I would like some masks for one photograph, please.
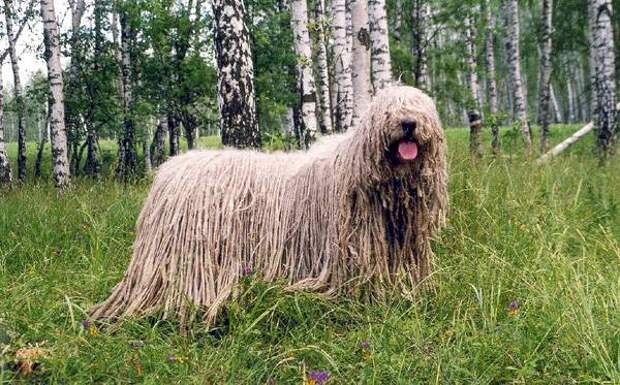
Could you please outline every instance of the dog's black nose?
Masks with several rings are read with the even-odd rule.
[[[412,120],[407,120],[409,121],[404,121],[401,123],[401,127],[405,135],[405,137],[409,138],[412,137],[413,133],[415,132],[416,126],[416,122]]]

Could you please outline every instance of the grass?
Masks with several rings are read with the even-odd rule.
[[[329,371],[331,384],[619,384],[620,374],[620,158],[601,168],[591,154],[592,140],[586,141],[548,164],[538,168],[516,151],[498,160],[490,158],[472,162],[467,155],[467,130],[449,130],[451,215],[449,225],[436,242],[437,264],[433,279],[437,290],[410,303],[396,296],[385,304],[363,304],[345,298],[329,301],[310,293],[284,294],[278,286],[247,280],[216,331],[207,332],[197,325],[185,336],[178,333],[176,325],[151,319],[127,322],[115,328],[83,330],[84,309],[104,299],[123,273],[129,261],[134,225],[149,184],[123,185],[106,180],[96,183],[79,180],[69,192],[60,197],[48,183],[34,183],[0,194],[0,383],[84,384],[89,383],[202,384],[303,384],[310,370]],[[15,350],[37,344],[48,352],[35,373],[28,376],[15,374]],[[553,127],[554,141],[566,136],[576,127]],[[509,130],[504,139],[519,147]]]

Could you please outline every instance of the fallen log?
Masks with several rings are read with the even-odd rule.
[[[593,130],[594,127],[592,121],[572,135],[568,138],[537,159],[536,163],[541,164],[557,156],[586,135]]]

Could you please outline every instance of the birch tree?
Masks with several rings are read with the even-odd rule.
[[[151,149],[149,141],[152,134],[151,124],[148,121],[144,134],[144,138],[142,142],[144,159],[144,173],[149,176],[152,172],[153,167]]]
[[[568,119],[568,123],[576,123],[576,115],[575,110],[576,112],[575,99],[576,99],[575,92],[572,80],[569,78],[566,83],[567,87],[567,104],[568,112],[567,110]],[[596,98],[594,96],[591,101],[596,104]],[[594,71],[594,77],[596,74]],[[594,82],[593,89],[595,87]]]
[[[412,49],[415,60],[414,67],[414,76],[415,86],[428,92],[431,90],[430,77],[428,71],[428,57],[427,53],[428,43],[428,28],[431,10],[428,0],[413,0],[413,26],[412,30],[413,36],[413,45]]]
[[[573,78],[575,82],[577,90],[578,97],[578,106],[580,121],[584,122],[590,120],[589,115],[587,110],[588,104],[586,100],[586,87],[584,79],[584,73],[580,62],[579,65],[575,70]]]
[[[487,77],[488,105],[490,116],[492,140],[492,148],[495,155],[499,154],[500,150],[498,115],[498,102],[495,59],[495,54],[494,50],[495,42],[495,33],[496,19],[489,0],[486,0],[486,17],[487,25],[485,45],[486,45],[486,56],[485,54]]]
[[[513,96],[517,118],[524,143],[528,152],[531,150],[531,139],[529,127],[527,119],[527,110],[523,84],[521,75],[520,52],[519,40],[520,36],[518,0],[502,0],[503,12],[505,18],[506,30],[506,50]]]
[[[43,162],[43,157],[46,145],[49,141],[49,110],[48,112],[49,107],[48,98],[49,90],[46,89],[47,92],[43,95],[43,101],[36,100],[37,93],[28,95],[30,100],[43,107],[38,111],[30,111],[30,115],[36,119],[36,126],[38,129],[38,144],[34,167],[34,178],[40,179],[42,174],[41,170]],[[45,79],[45,80],[47,84],[47,79]]]
[[[84,165],[84,173],[91,178],[98,178],[100,173],[101,166],[97,156],[98,148],[98,137],[93,118],[99,107],[93,96],[96,92],[100,92],[104,82],[102,82],[100,77],[95,77],[95,82],[91,85],[86,85],[85,89],[88,95],[87,119],[84,120],[87,128],[86,147],[87,154],[86,161]],[[95,2],[94,7],[94,51],[93,53],[95,58],[102,57],[104,49],[103,20],[107,14],[101,2]],[[102,66],[99,60],[95,59],[93,68],[96,73],[102,73]],[[77,8],[76,13],[84,14],[80,4]]]
[[[293,34],[295,52],[297,56],[297,81],[299,90],[301,97],[301,117],[302,123],[300,139],[303,146],[307,146],[316,139],[317,130],[316,101],[316,92],[313,72],[312,53],[308,26],[307,5],[306,0],[291,0],[291,7],[292,14],[291,23]]]
[[[334,45],[335,77],[335,88],[334,92],[335,96],[334,114],[335,126],[336,131],[341,132],[348,130],[352,122],[353,91],[351,71],[351,52],[347,36],[347,13],[346,0],[332,0],[332,6],[333,20],[332,25]]]
[[[256,115],[254,83],[254,72],[248,30],[244,21],[245,13],[245,7],[243,1],[233,0],[213,0],[212,4],[214,17],[215,35],[215,43],[218,72],[218,96],[220,112],[222,144],[241,148],[250,147],[260,147],[260,135]]]
[[[552,108],[553,106],[554,119],[556,123],[560,123],[563,122],[562,111],[556,96],[555,93],[553,85],[550,83],[549,90],[551,102]]]
[[[189,149],[196,147],[194,143],[197,136],[197,125],[196,118],[192,112],[193,92],[192,87],[188,84],[186,71],[182,64],[186,57],[193,39],[202,32],[200,23],[203,0],[189,0],[186,6],[182,1],[177,3],[180,8],[177,24],[177,35],[174,41],[174,64],[176,72],[175,76],[181,89],[179,101],[180,103],[179,116],[183,124],[185,135]]]
[[[70,167],[71,173],[75,176],[79,172],[78,153],[81,121],[79,96],[81,87],[78,76],[79,76],[81,58],[80,37],[80,30],[82,18],[85,11],[85,0],[70,0],[69,3],[71,14],[71,27],[70,46],[71,58],[69,67],[67,83],[68,83],[65,102],[65,124],[69,139],[68,147],[72,148],[70,159]]]
[[[49,87],[49,120],[53,167],[53,177],[55,185],[59,188],[63,189],[70,183],[70,173],[67,152],[67,139],[65,129],[63,77],[62,69],[60,57],[59,34],[54,5],[54,0],[41,0],[41,16],[43,23],[45,54],[47,64]]]
[[[372,79],[375,93],[389,85],[392,81],[390,51],[389,44],[388,25],[385,0],[368,0],[368,6],[371,47],[371,59]]]
[[[551,68],[552,32],[552,16],[553,0],[542,0],[542,43],[540,67],[539,113],[541,128],[541,153],[547,152],[548,147],[548,143],[550,120],[550,101],[551,97],[550,92]]]
[[[170,111],[167,115],[168,125],[167,123],[169,138],[169,156],[175,156],[179,154],[179,138],[180,134],[177,120],[173,112]]]
[[[18,147],[17,164],[17,172],[19,181],[23,183],[26,181],[26,163],[27,159],[26,148],[26,142],[25,103],[23,99],[23,92],[20,73],[19,60],[17,53],[16,46],[17,40],[14,28],[15,14],[15,8],[12,0],[4,0],[4,11],[6,31],[9,44],[9,54],[14,81],[13,88],[13,92],[15,100],[17,112]]]
[[[2,73],[1,69],[3,60],[0,60],[0,188],[9,184],[12,182],[12,174],[9,160],[6,147],[4,129],[4,107],[3,103],[4,95],[3,88]]]
[[[590,48],[591,63],[593,63],[593,94],[595,111],[594,118],[594,124],[597,134],[597,146],[599,153],[602,157],[613,154],[617,134],[616,128],[615,81],[615,63],[613,34],[611,22],[612,16],[612,7],[611,0],[589,0],[590,32],[591,43]]]
[[[6,146],[4,122],[4,98],[3,81],[1,67],[10,52],[10,46],[0,54],[0,187],[10,184],[12,181],[12,172]],[[17,32],[13,38],[14,44],[17,40],[26,24],[26,20],[23,20]]]
[[[321,133],[328,133],[333,131],[333,127],[331,114],[332,114],[330,102],[330,90],[329,88],[330,82],[328,61],[327,58],[326,35],[325,31],[327,22],[325,16],[325,5],[324,0],[315,0],[315,12],[317,39],[317,59],[319,79],[318,85],[319,101],[319,125]]]
[[[467,70],[468,83],[470,94],[470,108],[468,113],[470,128],[470,153],[475,156],[482,157],[482,146],[481,137],[482,123],[479,102],[479,86],[477,70],[477,62],[475,38],[475,27],[471,16],[465,16],[465,34],[466,56],[468,71]]]
[[[122,2],[119,18],[121,31],[120,41],[121,67],[121,88],[122,92],[121,96],[123,115],[123,124],[122,137],[119,148],[119,161],[117,169],[117,176],[124,179],[128,178],[135,175],[137,164],[137,157],[135,141],[135,122],[132,114],[133,104],[132,64],[131,60],[130,45],[134,38],[129,23],[129,16],[126,2]]]
[[[352,34],[353,38],[352,47],[352,79],[354,100],[353,103],[353,120],[352,125],[356,127],[365,112],[370,102],[372,93],[370,74],[370,39],[368,23],[368,0],[353,0],[350,2],[351,12]]]
[[[119,30],[119,11],[113,7],[111,14],[111,29],[114,55],[117,71],[115,82],[118,96],[120,99],[120,113],[124,118],[124,110],[123,95],[125,95],[124,89],[121,46],[121,42]],[[122,127],[120,134],[117,134],[118,152],[118,164],[116,170],[117,177],[122,175],[122,169],[125,156],[124,145],[123,140],[124,136]]]
[[[401,38],[402,20],[402,0],[396,0],[395,6],[394,17],[394,29],[393,34],[396,41],[400,42]]]
[[[161,110],[158,115],[158,123],[155,132],[155,137],[153,141],[152,159],[152,163],[153,167],[157,167],[164,162],[166,157],[164,148],[165,144],[165,137],[168,131],[168,117],[166,113]]]

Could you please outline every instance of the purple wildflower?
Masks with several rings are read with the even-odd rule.
[[[247,265],[243,267],[242,271],[242,275],[245,277],[247,277],[253,274],[253,269],[249,266]]]
[[[323,371],[310,371],[308,375],[309,383],[311,383],[315,385],[323,385],[327,382],[330,377],[330,373]]]
[[[519,302],[515,300],[508,305],[507,310],[508,314],[512,316],[516,315],[518,313],[520,306]]]
[[[167,361],[171,363],[173,363],[177,362],[177,357],[175,355],[171,354],[170,353],[167,357]]]
[[[87,332],[89,336],[93,337],[97,336],[98,332],[96,325],[89,320],[84,320],[83,319],[82,324],[83,329]]]
[[[365,361],[368,361],[371,357],[371,353],[369,341],[365,340],[361,342],[360,341],[359,347],[360,345],[362,359]]]

